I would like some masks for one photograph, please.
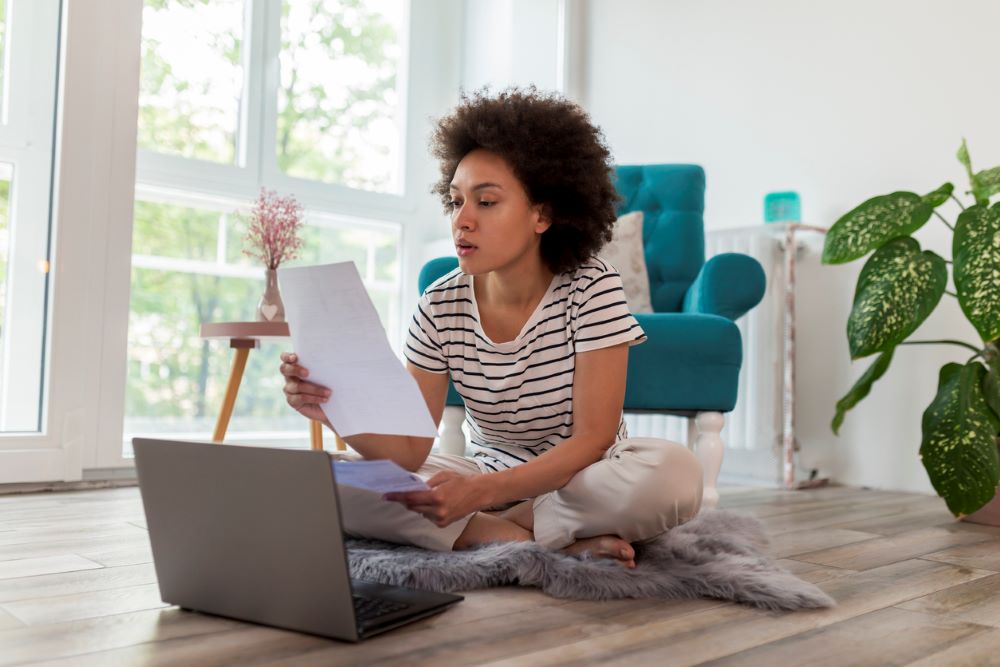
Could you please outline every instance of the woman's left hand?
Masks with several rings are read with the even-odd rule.
[[[465,475],[452,471],[441,471],[428,480],[429,491],[396,492],[385,494],[384,499],[404,504],[410,510],[418,513],[442,528],[463,517],[487,506],[486,475]]]

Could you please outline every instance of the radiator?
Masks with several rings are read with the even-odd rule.
[[[722,438],[728,449],[760,450],[780,448],[782,432],[782,395],[783,351],[782,338],[784,310],[783,225],[759,226],[710,231],[706,235],[706,259],[718,254],[732,252],[746,254],[758,260],[764,269],[767,280],[767,289],[761,303],[737,321],[743,344],[743,362],[739,377],[738,399],[734,410],[726,414]],[[682,443],[687,442],[687,418],[646,413],[625,414],[625,419],[630,436],[658,437]]]

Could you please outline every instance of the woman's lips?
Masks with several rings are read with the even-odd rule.
[[[468,246],[456,245],[457,253],[458,257],[465,257],[472,254],[477,248],[474,246]]]

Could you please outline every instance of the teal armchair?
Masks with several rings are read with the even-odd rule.
[[[705,262],[703,222],[705,175],[701,166],[677,164],[617,166],[614,180],[621,198],[618,215],[637,210],[644,212],[643,240],[654,313],[635,313],[649,340],[630,349],[624,410],[628,412],[654,412],[688,417],[688,442],[703,464],[705,476],[704,506],[714,507],[718,502],[717,481],[724,447],[720,436],[725,414],[735,408],[743,346],[736,320],[760,302],[765,290],[765,274],[759,263],[751,257],[735,253],[720,254]],[[460,432],[465,409],[446,409],[441,439],[443,451],[464,452],[464,438]],[[433,259],[422,268],[418,281],[421,292],[433,281],[458,266],[456,257]],[[450,386],[446,405],[459,408],[463,405],[460,396]]]

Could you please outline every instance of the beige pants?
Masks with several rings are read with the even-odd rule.
[[[581,538],[616,534],[630,543],[647,540],[689,520],[699,512],[702,495],[702,468],[696,457],[685,446],[667,440],[652,438],[630,438],[619,441],[607,450],[599,461],[580,471],[561,489],[543,494],[533,499],[535,541],[549,549],[561,549]],[[349,535],[415,545],[437,551],[450,551],[472,518],[471,514],[442,528],[399,503],[382,500],[380,493],[342,486],[338,489],[344,528]],[[482,474],[472,458],[432,453],[416,474],[426,480],[444,469],[466,474]],[[354,453],[333,454],[338,459],[356,459],[361,457]]]

